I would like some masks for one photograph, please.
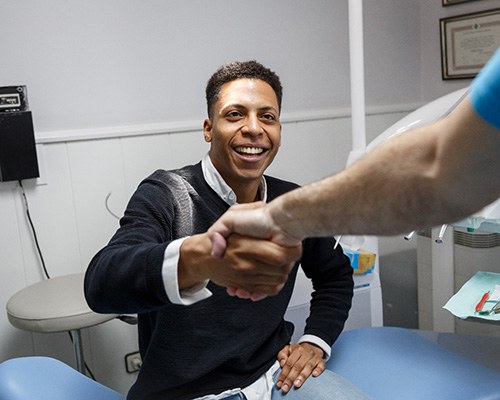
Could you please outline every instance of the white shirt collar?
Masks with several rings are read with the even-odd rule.
[[[224,180],[213,164],[208,153],[202,158],[201,165],[205,180],[212,189],[229,205],[237,204],[237,199],[236,195],[229,185]],[[266,202],[267,200],[267,184],[264,176],[261,177],[260,194],[261,201]]]

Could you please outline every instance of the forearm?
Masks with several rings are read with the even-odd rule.
[[[160,244],[135,245],[134,246],[120,245],[111,245],[101,250],[92,260],[86,272],[84,287],[86,299],[89,305],[94,311],[104,313],[137,313],[149,311],[162,306],[168,301],[165,292],[161,278],[161,266],[166,245]]]
[[[351,167],[336,175],[289,193],[268,204],[270,216],[283,230],[292,236],[301,237],[334,234],[371,234],[386,235],[407,232],[415,229],[453,221],[467,216],[496,199],[500,194],[498,179],[500,175],[498,156],[500,149],[500,132],[477,117],[466,100],[452,115],[437,123],[400,136],[385,143]]]
[[[424,171],[429,170],[431,161],[423,154],[419,155],[412,153],[412,144],[408,143],[399,150],[398,145],[399,140],[393,139],[393,143],[388,143],[351,167],[336,175],[290,193],[269,204],[269,211],[275,223],[290,235],[303,237],[339,234],[392,234],[400,231],[412,231],[417,224],[423,225],[426,221],[415,221],[423,215],[419,209],[423,203],[433,202],[431,184]],[[418,166],[412,165],[410,158],[415,161],[419,158]],[[419,187],[418,192],[413,189]]]
[[[180,290],[188,289],[199,285],[210,279],[208,267],[212,261],[210,256],[211,244],[207,234],[198,234],[185,239],[181,246],[178,264],[178,284]]]
[[[349,314],[352,303],[353,293],[353,287],[352,278],[343,280],[341,276],[338,276],[339,281],[328,281],[315,284],[310,304],[310,311],[304,331],[304,335],[314,335],[322,340],[330,346],[335,342],[342,331]],[[316,344],[320,343],[312,341]]]
[[[353,282],[352,269],[348,257],[344,255],[342,248],[338,246],[334,249],[335,239],[330,237],[322,238],[309,238],[304,241],[304,250],[300,261],[301,267],[305,274],[311,281],[314,290],[311,294],[310,307],[310,313],[305,327],[304,334],[314,335],[320,338],[331,347],[341,332],[348,317],[353,295]]]

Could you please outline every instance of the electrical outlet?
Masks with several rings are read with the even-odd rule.
[[[139,352],[132,352],[134,353],[130,353],[125,356],[125,361],[126,369],[128,373],[133,373],[139,371],[140,368],[142,364],[142,360]]]

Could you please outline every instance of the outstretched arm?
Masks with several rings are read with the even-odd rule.
[[[418,228],[433,226],[464,218],[497,199],[500,195],[500,131],[482,120],[475,112],[467,99],[448,117],[431,125],[393,139],[380,146],[367,156],[349,168],[338,174],[280,197],[268,205],[269,220],[293,237],[317,236],[331,234],[368,234],[387,235],[408,232]]]
[[[295,190],[277,198],[264,207],[243,211],[231,209],[209,230],[214,246],[214,255],[222,254],[224,247],[223,238],[234,232],[272,240],[284,244],[307,237],[337,234],[365,234],[390,235],[455,221],[468,216],[500,197],[500,96],[500,49],[473,83],[471,94],[447,117],[430,125],[416,129],[386,142],[352,166],[334,176]]]
[[[466,217],[497,199],[500,195],[500,131],[482,120],[471,107],[467,98],[455,111],[446,118],[428,126],[420,128],[390,140],[350,167],[338,174],[282,195],[266,205],[250,209],[232,208],[208,230],[212,239],[217,237],[214,248],[214,255],[221,254],[224,248],[222,237],[226,237],[232,232],[273,240],[285,245],[306,237],[340,234],[365,234],[388,235],[407,232],[417,229],[454,221]]]

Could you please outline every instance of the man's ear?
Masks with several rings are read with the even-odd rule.
[[[211,142],[212,138],[212,121],[209,119],[205,119],[203,125],[203,130],[204,138],[207,143]]]

